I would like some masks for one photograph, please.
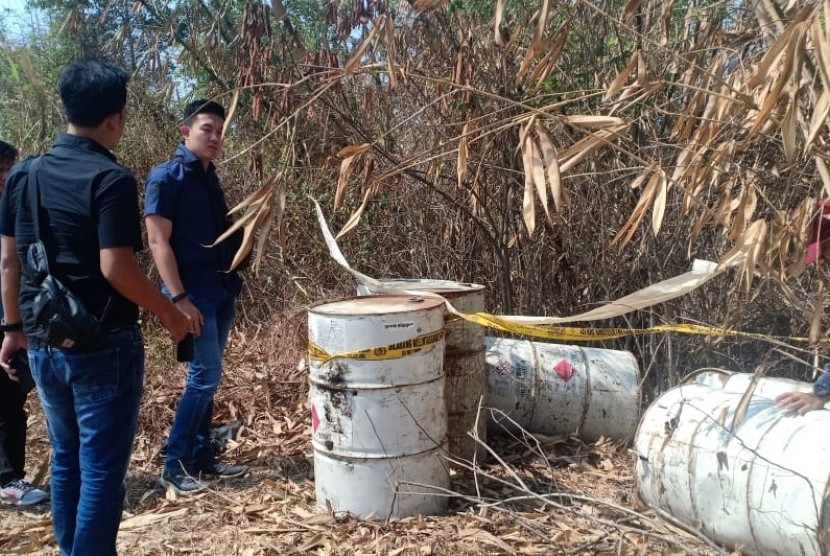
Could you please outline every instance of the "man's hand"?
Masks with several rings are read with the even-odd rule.
[[[6,332],[0,351],[0,365],[8,375],[11,381],[18,382],[17,369],[10,367],[10,362],[13,356],[21,349],[26,349],[28,344],[24,332],[20,331],[14,331],[10,332]]]
[[[181,311],[178,307],[170,303],[170,309],[159,314],[162,324],[169,333],[174,342],[179,343],[191,332],[191,322],[187,315]]]
[[[781,408],[797,412],[802,415],[814,410],[822,409],[826,403],[825,399],[813,393],[793,392],[789,392],[780,395],[775,398],[776,404]]]
[[[199,310],[189,299],[185,298],[175,303],[175,306],[186,316],[189,323],[189,332],[193,333],[195,338],[201,334],[201,329],[204,323],[204,318]]]

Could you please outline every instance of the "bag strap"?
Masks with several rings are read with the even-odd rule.
[[[42,243],[47,257],[46,264],[46,269],[47,273],[51,273],[49,259],[49,251],[47,245],[41,234],[41,220],[42,216],[41,211],[40,192],[37,172],[41,158],[37,157],[30,165],[27,178],[28,180],[28,191],[29,207],[31,212],[35,235],[36,240]]]

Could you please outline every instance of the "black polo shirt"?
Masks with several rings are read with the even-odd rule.
[[[62,133],[48,152],[41,157],[37,170],[42,212],[40,233],[49,251],[50,272],[76,294],[90,311],[100,317],[109,303],[104,323],[108,326],[135,324],[138,318],[138,307],[113,289],[100,272],[100,249],[122,247],[143,248],[139,216],[137,182],[129,171],[117,163],[115,155],[91,139]],[[17,164],[8,175],[0,204],[0,234],[15,238],[18,252],[24,265],[28,246],[36,239],[28,195],[28,172],[34,158],[29,158]],[[21,278],[21,311],[27,335],[35,345],[43,345],[43,331],[34,325],[31,305],[37,290],[23,274]]]

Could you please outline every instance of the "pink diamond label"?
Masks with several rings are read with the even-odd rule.
[[[569,381],[573,376],[577,374],[577,371],[569,361],[562,359],[557,365],[553,367],[553,371],[564,381]]]
[[[503,360],[499,360],[495,368],[497,374],[502,376],[506,376],[512,373],[512,369],[511,365],[507,361]]]
[[[316,433],[320,425],[320,419],[317,412],[316,407],[312,406],[311,415],[312,423],[312,427],[313,433]]]

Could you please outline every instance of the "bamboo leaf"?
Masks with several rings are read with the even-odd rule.
[[[789,98],[789,106],[788,106],[781,124],[782,140],[784,149],[785,157],[788,163],[792,163],[797,158],[796,131],[796,125],[797,99],[793,93]]]
[[[652,210],[652,228],[655,235],[659,233],[665,213],[667,197],[667,181],[665,173],[662,169],[658,169],[659,186],[656,195]]]
[[[624,86],[637,63],[638,57],[637,58],[638,51],[635,51],[630,57],[625,67],[612,82],[602,100],[606,101],[619,92]]]
[[[240,228],[246,226],[249,222],[253,221],[260,211],[261,207],[255,210],[250,210],[237,220],[222,234],[221,234],[212,244],[205,246],[211,248],[216,246],[233,234]]]
[[[546,169],[547,180],[550,187],[551,196],[554,203],[555,210],[559,211],[565,200],[564,192],[561,181],[561,177],[557,155],[555,148],[550,138],[539,123],[536,128]]]
[[[830,169],[825,161],[820,156],[815,156],[816,165],[819,171],[820,176],[822,180],[825,196],[826,197],[830,198]]]
[[[533,160],[533,154],[532,141],[529,133],[526,129],[521,143],[521,147],[525,177],[525,183],[522,208],[524,222],[526,226],[529,236],[532,236],[536,226],[535,215],[535,201],[533,171],[532,172]]]
[[[830,41],[822,30],[820,22],[817,17],[812,27],[813,37],[813,45],[819,71],[825,93],[830,91]],[[828,7],[829,2],[825,0],[825,21],[830,29],[830,7]]]
[[[468,169],[468,141],[469,123],[466,123],[463,128],[461,136],[459,140],[457,171],[458,187],[462,188],[467,181]]]
[[[731,425],[731,429],[733,433],[744,419],[748,410],[758,382],[764,375],[766,368],[766,363],[764,359],[755,370],[748,386],[741,398],[736,408],[734,416]]]
[[[276,221],[278,229],[282,219],[282,212],[284,208],[277,205],[269,210],[268,215],[258,232],[256,242],[253,248],[254,254],[254,258],[252,267],[257,276],[262,262],[265,249],[271,228]]]
[[[239,99],[240,93],[240,89],[236,88],[234,91],[232,99],[228,110],[227,115],[224,121],[222,132],[222,137],[225,137],[227,135],[227,131],[232,121],[235,114]]]
[[[647,208],[651,205],[660,183],[660,176],[654,172],[654,166],[652,165],[644,170],[644,176],[647,172],[650,178],[628,220],[621,228],[611,242],[612,246],[617,243],[621,251],[631,239],[638,228],[646,212]]]
[[[506,0],[497,0],[496,3],[494,20],[494,41],[497,46],[503,47],[507,44],[507,39],[502,29],[502,25],[505,8]]]
[[[267,182],[254,193],[245,198],[239,203],[229,210],[228,214],[233,214],[247,207],[260,204],[267,195],[276,179],[281,173],[280,171],[276,171]]]
[[[576,126],[587,128],[602,129],[626,124],[625,120],[619,117],[596,115],[570,115],[563,118],[569,124]]]
[[[770,89],[757,115],[753,124],[748,133],[745,142],[755,135],[759,129],[763,126],[779,99],[780,94],[783,89],[793,70],[794,60],[793,60],[797,46],[795,41],[789,41],[787,47],[780,71],[774,83]]]
[[[548,197],[548,190],[545,181],[545,173],[544,162],[542,157],[541,150],[528,132],[527,139],[529,140],[532,153],[532,175],[534,183],[534,187],[541,203],[547,219],[552,222],[549,206]]]
[[[251,251],[254,243],[256,233],[262,225],[267,219],[269,215],[272,211],[270,205],[263,205],[256,213],[256,218],[248,222],[244,227],[243,237],[241,246],[237,251],[227,273],[238,267]]]
[[[570,22],[566,22],[551,38],[549,42],[551,44],[543,60],[539,62],[529,78],[529,82],[533,83],[535,87],[541,86],[544,81],[555,66],[564,48],[567,39],[570,26]]]
[[[334,208],[336,209],[342,206],[346,188],[348,184],[351,168],[358,155],[357,154],[346,157],[341,163],[338,181],[334,198]]]
[[[764,241],[767,229],[767,223],[762,219],[758,219],[749,226],[740,239],[726,255],[719,262],[719,269],[727,268],[735,264],[743,263],[742,273],[744,277],[746,288],[750,288],[757,262],[757,256],[764,246]]]
[[[352,231],[359,223],[361,217],[367,206],[370,199],[371,189],[368,189],[365,193],[361,204],[356,211],[352,214],[347,222],[339,232],[334,240],[338,239]]]
[[[542,0],[542,5],[539,11],[538,26],[535,35],[535,41],[541,41],[544,35],[545,27],[547,23],[548,14],[549,8],[549,0]]]
[[[352,145],[345,147],[338,151],[336,156],[339,158],[345,158],[366,152],[371,148],[371,143],[365,143],[361,145]]]
[[[772,67],[780,58],[790,44],[795,25],[790,25],[778,38],[775,42],[768,50],[759,64],[755,73],[747,83],[748,89],[754,89],[766,81]]]
[[[374,24],[366,37],[359,46],[346,63],[344,67],[344,75],[348,76],[354,73],[360,63],[361,59],[377,33],[379,28],[383,26],[385,21],[386,16],[384,15],[375,20]]]
[[[644,87],[648,85],[647,75],[648,69],[643,55],[642,50],[637,50],[637,82],[639,86]]]
[[[815,142],[821,129],[825,125],[830,114],[830,89],[824,89],[815,107],[809,131],[805,142],[804,151],[808,152],[811,147]]]
[[[397,70],[395,64],[396,51],[394,33],[394,23],[392,18],[387,18],[384,27],[385,32],[384,37],[387,52],[386,53],[389,81],[389,89],[394,90],[397,85]]]
[[[573,145],[561,155],[560,164],[560,171],[563,173],[568,171],[600,147],[608,146],[628,125],[624,125],[608,130],[603,130],[582,139]]]

